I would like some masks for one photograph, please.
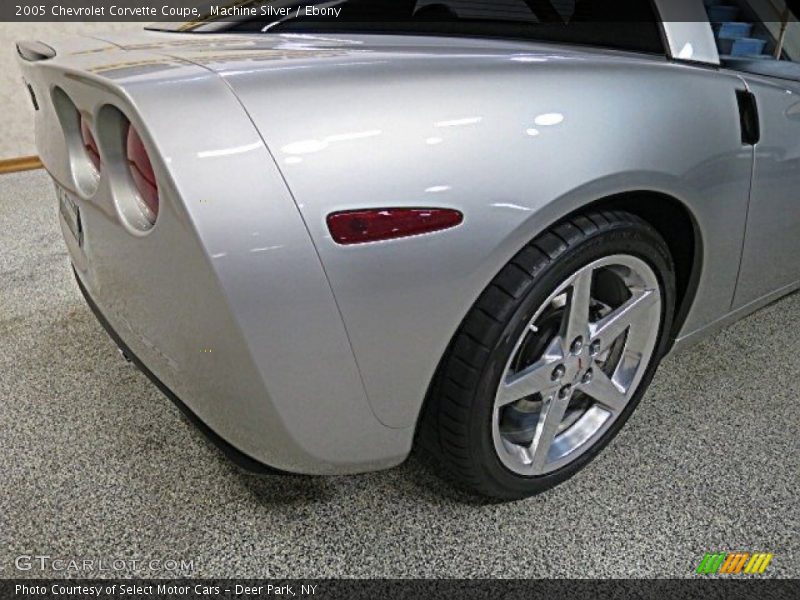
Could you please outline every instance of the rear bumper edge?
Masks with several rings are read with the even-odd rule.
[[[171,400],[197,429],[232,462],[244,471],[256,474],[287,474],[287,473],[269,466],[255,459],[239,450],[220,436],[205,423],[175,394],[145,366],[142,362],[130,349],[115,331],[91,297],[73,267],[73,273],[84,298],[97,319],[115,343],[140,371],[145,374],[158,389]]]

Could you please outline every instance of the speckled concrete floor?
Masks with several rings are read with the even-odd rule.
[[[136,369],[126,364],[83,302],[71,277],[57,224],[52,189],[43,172],[0,176],[0,570],[0,577],[54,575],[53,571],[16,573],[13,558],[21,554],[45,554],[59,558],[193,560],[195,576],[502,577],[568,577],[688,576],[706,551],[762,550],[776,553],[768,575],[800,577],[800,502],[800,416],[800,295],[785,299],[681,356],[667,360],[638,411],[612,445],[582,473],[555,490],[527,501],[504,505],[476,503],[446,487],[413,459],[393,471],[363,476],[331,478],[255,477],[238,473]],[[170,575],[142,570],[136,575]]]

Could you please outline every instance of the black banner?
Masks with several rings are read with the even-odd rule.
[[[485,20],[494,22],[515,21],[546,25],[568,25],[578,21],[584,23],[652,22],[655,11],[653,0],[518,0],[514,2],[499,2],[494,7],[491,2],[476,3],[468,0],[337,0],[3,0],[0,4],[0,21],[14,22],[123,21],[191,23],[219,20],[263,19],[276,21],[306,19],[340,20],[350,22],[405,22],[409,19],[439,23]],[[702,0],[661,0],[669,5],[669,21],[704,21],[705,17]],[[788,0],[788,5],[794,8],[799,0]],[[782,19],[776,11],[776,22]]]
[[[475,600],[481,599],[524,600],[565,600],[570,598],[616,600],[670,600],[674,599],[733,600],[795,600],[800,597],[800,580],[715,579],[699,578],[682,580],[370,580],[101,580],[0,580],[0,598],[27,600],[41,599],[74,600],[98,599],[183,600],[286,598],[312,598],[320,600],[354,599],[389,600],[404,598]]]

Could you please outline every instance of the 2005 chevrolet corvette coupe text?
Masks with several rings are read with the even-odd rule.
[[[542,491],[577,473],[615,436],[640,400],[662,358],[798,287],[800,276],[797,194],[800,183],[800,48],[800,40],[755,0],[706,7],[702,1],[610,2],[339,0],[340,16],[262,20],[247,14],[96,38],[18,43],[19,61],[34,104],[38,149],[57,189],[61,225],[79,286],[95,312],[122,349],[230,455],[245,466],[309,474],[351,473],[397,466],[416,444],[458,482],[482,494],[511,500]],[[324,3],[273,1],[274,8]]]

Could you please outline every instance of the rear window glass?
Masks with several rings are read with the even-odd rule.
[[[307,0],[244,0],[205,15],[198,21],[183,24],[175,29],[198,33],[342,33],[399,34],[486,37],[560,42],[598,46],[639,52],[663,54],[664,50],[660,26],[650,0]]]

